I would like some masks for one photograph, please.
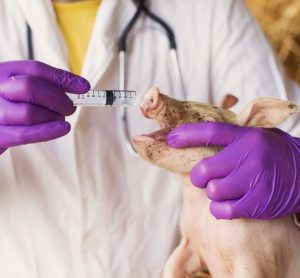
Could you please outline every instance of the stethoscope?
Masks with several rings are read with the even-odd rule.
[[[174,33],[172,29],[165,21],[155,14],[149,10],[149,9],[146,5],[146,0],[132,0],[136,3],[137,8],[135,13],[122,32],[119,41],[118,49],[119,57],[119,90],[126,90],[125,76],[126,78],[126,65],[127,37],[139,18],[143,15],[148,17],[163,28],[169,41],[169,49],[172,65],[174,72],[175,78],[179,85],[184,98],[186,98],[186,94],[184,88],[181,70],[178,60],[176,39]],[[123,124],[123,128],[124,136],[126,140],[126,146],[128,150],[132,155],[137,156],[137,153],[132,143],[129,129],[128,120],[128,115],[126,109],[122,109],[121,114]],[[28,57],[30,60],[34,60],[34,51],[32,35],[32,31],[29,25],[27,23],[27,37]]]

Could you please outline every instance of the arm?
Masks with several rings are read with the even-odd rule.
[[[203,159],[193,168],[190,174],[191,181],[195,186],[205,189],[208,197],[212,200],[210,208],[212,214],[218,219],[250,218],[263,219],[271,219],[289,215],[300,211],[300,140],[278,129],[270,129],[243,127],[222,123],[196,123],[182,126],[174,129],[168,136],[169,145],[176,148],[213,145],[224,147],[222,151],[210,158]]]

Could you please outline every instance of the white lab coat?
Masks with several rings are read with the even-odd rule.
[[[181,202],[180,186],[172,175],[130,155],[125,146],[120,117],[117,109],[105,108],[82,108],[69,118],[73,128],[70,134],[58,140],[13,148],[5,152],[0,159],[0,278],[158,278],[164,263],[179,239],[178,220]],[[286,90],[280,71],[269,46],[258,27],[240,0],[151,0],[151,9],[169,23],[175,31],[179,52],[179,58],[188,99],[214,103],[225,93],[232,92],[240,98],[240,103],[235,110],[240,110],[244,104],[259,96],[266,95],[283,98],[294,96],[292,91]],[[35,58],[56,67],[68,69],[66,47],[56,21],[50,0],[0,0],[0,61],[27,59],[26,30],[25,20],[33,30]],[[172,71],[168,49],[168,42],[160,27],[147,19],[139,21],[129,36],[127,88],[143,93],[153,85],[159,86],[162,91],[177,98],[183,97]],[[118,73],[117,40],[122,30],[135,11],[135,7],[130,0],[103,0],[97,16],[89,47],[85,59],[82,73],[91,83],[92,87],[100,89],[118,89]],[[155,129],[155,124],[143,118],[136,107],[128,112],[131,135],[149,131]],[[286,126],[290,131],[299,117],[294,117]],[[294,133],[299,134],[299,126],[295,126]]]

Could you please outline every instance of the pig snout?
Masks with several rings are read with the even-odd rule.
[[[157,87],[153,87],[144,95],[143,99],[140,104],[140,109],[143,115],[147,118],[155,120],[161,128],[166,128],[170,127],[174,128],[178,122],[179,117],[180,119],[180,114],[179,110],[180,106],[180,102],[172,99],[160,93],[159,89]]]
[[[140,109],[143,115],[148,118],[153,118],[153,112],[158,108],[160,99],[160,93],[158,88],[154,87],[151,89],[145,94],[143,99],[141,103],[140,104]]]

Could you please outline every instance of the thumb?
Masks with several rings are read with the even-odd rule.
[[[244,131],[245,127],[241,127],[236,125],[226,123],[214,122],[203,122],[199,123],[185,124],[177,127],[170,132],[167,137],[167,142],[171,147],[178,148],[185,148],[201,146],[226,146],[233,142],[237,138],[241,136]]]

